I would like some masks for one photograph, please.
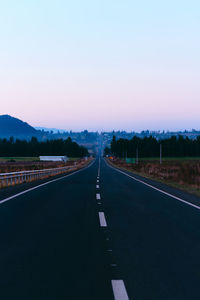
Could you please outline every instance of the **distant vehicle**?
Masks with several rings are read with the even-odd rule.
[[[66,162],[68,161],[68,157],[66,156],[40,156],[39,159],[40,157],[40,161],[59,161]]]

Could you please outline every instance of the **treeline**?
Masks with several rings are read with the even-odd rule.
[[[135,136],[131,140],[125,139],[121,139],[117,140],[114,135],[111,144],[111,148],[105,148],[105,154],[112,154],[120,158],[127,157],[129,158],[136,157],[137,150],[139,157],[158,157],[160,154],[160,143],[162,146],[162,157],[200,157],[200,135],[194,140],[180,136],[178,137],[172,137],[168,139],[158,140],[156,138],[152,137],[139,138]]]
[[[88,151],[84,146],[80,146],[69,137],[69,138],[65,140],[61,139],[53,140],[48,140],[41,142],[37,140],[34,136],[30,141],[22,140],[18,140],[20,139],[15,140],[11,137],[10,139],[0,139],[0,157],[37,157],[41,155],[65,155],[69,157],[83,157],[88,155]]]

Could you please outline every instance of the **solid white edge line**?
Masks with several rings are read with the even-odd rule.
[[[99,216],[100,226],[103,227],[107,227],[107,225],[105,217],[104,212],[99,212]]]
[[[116,171],[125,175],[128,177],[132,178],[132,179],[145,185],[157,191],[175,199],[181,202],[197,209],[200,210],[200,207],[187,201],[180,198],[164,191],[149,184],[128,174],[118,169],[113,167],[114,166],[110,166],[106,161],[106,163],[108,166]]]
[[[112,286],[114,297],[115,300],[129,300],[129,298],[125,287],[124,282],[123,280],[113,280],[111,281],[112,285]]]
[[[39,188],[41,187],[49,184],[63,179],[67,177],[69,177],[78,173],[90,167],[94,164],[95,161],[94,160],[91,164],[83,168],[72,173],[59,178],[54,179],[44,183],[28,189],[26,190],[11,196],[0,201],[0,204],[4,204],[3,203],[13,199],[19,196],[34,190]]]

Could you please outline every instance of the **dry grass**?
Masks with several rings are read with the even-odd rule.
[[[29,161],[39,161],[39,157],[0,157],[0,162],[9,162],[22,161],[20,162]]]
[[[80,165],[85,164],[85,160],[83,159],[75,159],[77,160],[72,160],[65,162],[51,162],[31,161],[13,161],[15,162],[9,161],[0,161],[0,173],[5,173],[22,171],[35,170],[52,168],[56,168],[68,166],[73,166],[75,163],[77,166]]]
[[[138,174],[167,184],[182,189],[182,190],[196,194],[200,197],[200,161],[196,160],[176,160],[166,161],[162,163],[164,164],[159,164],[159,162],[153,161],[144,161],[137,164],[128,164],[124,161],[117,159],[113,160],[114,165],[119,166],[117,167],[123,168]]]
[[[37,170],[41,169],[58,168],[67,166],[70,168],[66,170],[60,169],[56,175],[65,174],[69,172],[78,170],[86,166],[91,162],[92,158],[87,159],[89,160],[82,159],[78,159],[75,161],[69,161],[65,163],[61,162],[38,162],[33,164],[33,162],[16,162],[4,163],[0,163],[0,173],[5,173],[21,171],[28,170]],[[47,177],[55,176],[55,174],[45,174],[47,173],[43,174],[39,179],[38,176],[16,176],[12,175],[8,180],[5,176],[1,176],[0,184],[0,188],[2,188],[19,184],[27,182],[31,182],[35,180],[49,178]]]

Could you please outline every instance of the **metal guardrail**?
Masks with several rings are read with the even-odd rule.
[[[57,168],[47,169],[36,170],[24,171],[15,172],[7,173],[0,173],[0,188],[10,186],[27,182],[30,182],[34,180],[43,179],[51,176],[55,176],[66,172],[67,171],[76,169],[76,165],[74,166],[69,166]]]

